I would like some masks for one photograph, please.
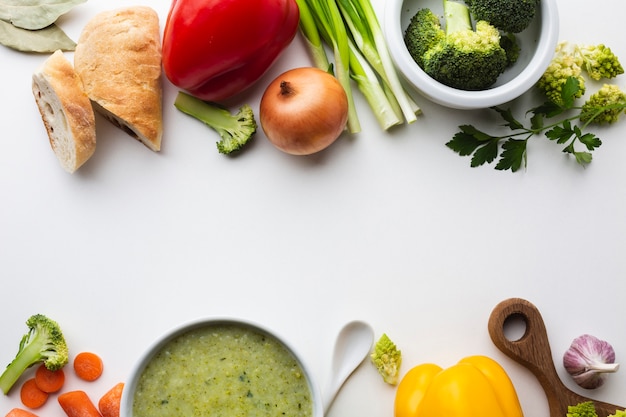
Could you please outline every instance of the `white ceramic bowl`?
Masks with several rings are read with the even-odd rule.
[[[120,407],[120,417],[133,417],[133,404],[138,383],[144,371],[153,358],[171,341],[184,334],[191,331],[209,327],[214,327],[222,325],[234,326],[257,333],[264,335],[277,341],[293,356],[303,372],[310,390],[312,405],[312,412],[309,417],[323,417],[323,408],[321,394],[317,385],[313,380],[311,372],[304,362],[301,357],[284,339],[280,337],[274,332],[257,324],[245,320],[213,318],[214,319],[204,319],[184,324],[168,332],[151,345],[141,357],[131,372],[125,385],[122,395]],[[181,378],[187,378],[185,382],[194,381],[186,377]]]
[[[385,0],[383,28],[392,57],[399,71],[410,84],[424,96],[434,102],[451,108],[468,109],[487,108],[505,103],[518,97],[527,91],[537,82],[548,66],[552,58],[559,39],[559,20],[556,0],[542,0],[534,20],[529,27],[517,35],[521,50],[520,57],[514,65],[503,73],[491,88],[479,91],[468,91],[452,88],[438,82],[426,74],[415,62],[409,53],[404,43],[404,33],[412,16],[421,8],[429,8],[439,15],[443,13],[442,0]]]

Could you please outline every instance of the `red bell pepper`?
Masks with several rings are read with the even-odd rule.
[[[295,0],[173,0],[167,19],[164,31],[162,48],[164,72],[170,81],[178,87],[201,99],[209,101],[218,101],[226,99],[248,88],[265,73],[294,38],[299,25],[299,10]]]

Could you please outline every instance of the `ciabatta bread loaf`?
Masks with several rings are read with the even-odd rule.
[[[60,50],[55,52],[32,74],[32,90],[43,121],[48,134],[51,147],[65,170],[72,174],[93,155],[96,147],[96,136],[95,117],[91,102],[83,88],[82,83],[71,64]]]
[[[74,67],[81,78],[87,93],[94,104],[94,108],[122,129],[154,151],[160,151],[163,127],[162,123],[161,45],[158,14],[152,9],[145,6],[133,6],[99,13],[86,24],[79,38],[74,55]]]

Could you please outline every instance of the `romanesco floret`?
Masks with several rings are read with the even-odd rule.
[[[619,117],[626,109],[626,94],[617,85],[609,84],[604,84],[598,91],[590,96],[583,105],[581,110],[580,119],[583,123],[590,122],[596,124],[613,123],[618,121]]]
[[[385,382],[392,385],[397,385],[399,378],[399,373],[402,359],[401,352],[386,334],[383,334],[377,342],[371,355],[372,362],[375,366]]]
[[[584,94],[585,88],[585,80],[582,73],[583,58],[578,54],[576,54],[573,48],[565,42],[562,42],[557,45],[554,56],[548,67],[536,85],[547,97],[551,101],[557,104],[562,104],[562,98],[561,93],[564,85],[569,77],[576,77],[579,82],[579,90],[577,94],[574,98],[579,98]]]
[[[595,80],[615,78],[618,75],[623,74],[624,70],[616,55],[611,50],[611,49],[603,44],[597,45],[578,45],[576,49],[583,59],[583,69],[586,70],[590,77]]]
[[[593,401],[588,401],[584,402],[572,406],[568,406],[568,411],[565,417],[598,417]]]

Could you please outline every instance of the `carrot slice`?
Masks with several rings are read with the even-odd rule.
[[[65,380],[65,375],[63,369],[61,369],[54,371],[48,370],[44,364],[41,364],[37,369],[35,375],[35,381],[39,389],[45,392],[50,393],[54,393],[58,391],[63,387]]]
[[[87,381],[93,381],[99,378],[103,372],[103,361],[97,354],[90,352],[81,352],[74,359],[73,365],[76,375],[80,378]]]
[[[23,405],[29,408],[34,409],[41,407],[45,404],[49,396],[48,392],[45,392],[38,388],[34,377],[27,380],[22,384],[20,392],[20,398]]]
[[[58,402],[68,417],[101,417],[99,412],[87,394],[81,390],[74,391],[70,391],[62,393],[58,397]]]
[[[101,397],[99,401],[98,406],[100,412],[103,417],[120,417],[120,405],[121,399],[124,383],[120,382],[114,386]]]
[[[5,417],[38,417],[37,415],[27,410],[20,408],[13,408],[7,413]]]

